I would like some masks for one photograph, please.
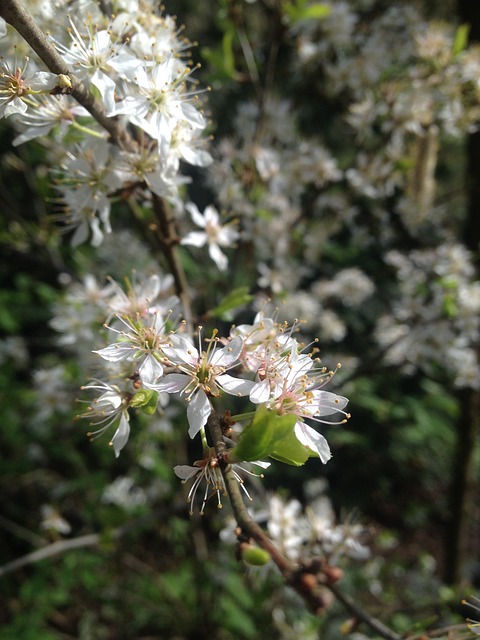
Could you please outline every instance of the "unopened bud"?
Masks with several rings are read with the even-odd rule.
[[[64,74],[60,74],[58,75],[57,86],[58,86],[62,88],[66,88],[70,89],[72,88],[72,84],[71,80],[69,76]]]
[[[271,559],[270,553],[264,549],[248,544],[241,544],[241,557],[244,562],[251,565],[256,566],[262,566],[268,563]]]

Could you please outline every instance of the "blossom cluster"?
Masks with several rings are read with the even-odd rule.
[[[39,138],[48,146],[50,165],[56,167],[53,177],[58,195],[58,217],[75,246],[90,240],[97,248],[112,230],[111,215],[116,203],[130,201],[135,192],[138,201],[148,204],[154,195],[164,199],[172,206],[178,221],[189,227],[183,220],[186,209],[190,212],[194,223],[203,230],[184,234],[183,245],[208,246],[210,255],[220,269],[226,270],[227,259],[220,247],[231,246],[239,235],[231,224],[224,228],[219,213],[211,206],[202,215],[193,203],[183,204],[184,186],[190,179],[183,174],[182,163],[205,167],[212,162],[204,132],[209,122],[202,109],[201,93],[193,76],[197,67],[189,56],[190,42],[182,36],[174,18],[156,13],[152,4],[133,1],[116,3],[116,14],[111,17],[104,15],[97,3],[83,2],[75,15],[67,15],[51,0],[40,7],[27,5],[35,15],[40,9],[51,36],[51,42],[71,71],[72,77],[48,72],[30,51],[23,66],[18,66],[18,58],[26,43],[17,44],[8,26],[2,21],[7,37],[0,39],[0,52],[5,60],[0,67],[0,117],[9,118],[19,132],[12,144],[17,145]],[[113,144],[108,135],[86,109],[78,104],[70,94],[73,86],[80,81],[94,95],[105,115],[134,133],[129,143]]]
[[[376,337],[387,363],[403,366],[409,373],[418,369],[429,371],[432,367],[443,368],[447,362],[449,374],[457,387],[480,388],[480,366],[474,346],[480,338],[480,283],[476,280],[470,253],[460,244],[443,244],[440,248],[412,251],[406,256],[394,250],[387,255],[388,262],[396,269],[399,281],[399,294],[390,312],[379,318],[376,331]]]
[[[98,427],[92,435],[101,434],[113,424],[117,427],[111,442],[117,457],[129,438],[129,409],[163,401],[173,393],[185,402],[190,438],[204,432],[216,400],[224,394],[248,398],[253,407],[238,422],[254,416],[257,407],[262,406],[279,416],[294,416],[294,434],[299,443],[326,463],[331,455],[326,439],[305,421],[332,424],[343,423],[348,416],[345,410],[347,398],[322,389],[334,373],[321,366],[314,353],[307,353],[294,336],[294,329],[265,316],[262,312],[257,315],[253,324],[234,326],[228,336],[221,338],[215,329],[204,345],[200,326],[196,344],[173,308],[165,309],[165,302],[176,303],[175,298],[160,299],[160,278],[153,276],[148,285],[148,297],[142,297],[146,291],[133,289],[127,294],[120,293],[118,285],[110,284],[110,299],[106,304],[111,311],[107,326],[115,340],[107,346],[94,352],[108,364],[110,377],[128,379],[130,389],[96,379],[84,389],[96,392],[96,398],[82,415]],[[233,416],[232,427],[237,422]]]
[[[276,494],[269,494],[266,509],[252,512],[252,516],[259,522],[265,523],[268,534],[285,556],[296,562],[303,558],[319,555],[326,558],[331,566],[336,566],[347,558],[359,561],[364,561],[370,558],[370,550],[366,543],[370,537],[366,527],[352,517],[346,517],[339,523],[327,493],[328,486],[326,481],[318,479],[309,481],[305,485],[306,500],[304,504],[296,498],[286,499]],[[227,526],[220,534],[225,541],[232,541],[231,527]]]
[[[331,565],[335,567],[343,556],[358,560],[367,560],[370,555],[370,550],[364,543],[367,536],[364,525],[346,520],[342,523],[337,523],[331,502],[327,496],[323,494],[318,496],[309,503],[305,509],[297,498],[286,501],[275,495],[270,498],[267,525],[267,529],[270,536],[279,546],[287,557],[297,561],[303,554],[309,556],[315,554],[325,556]]]

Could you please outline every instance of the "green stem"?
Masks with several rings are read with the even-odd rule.
[[[75,129],[90,136],[98,138],[105,138],[105,136],[102,132],[98,131],[97,131],[79,123],[77,121],[73,120],[70,126]]]
[[[255,411],[250,411],[252,412],[248,412],[234,415],[234,416],[229,417],[232,422],[238,422],[248,420],[254,417],[255,415]]]

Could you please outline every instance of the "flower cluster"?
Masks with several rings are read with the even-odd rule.
[[[259,313],[252,325],[240,325],[233,328],[229,337],[221,338],[213,331],[204,348],[200,326],[197,346],[173,311],[166,312],[160,301],[155,304],[160,288],[160,279],[153,276],[147,288],[152,297],[142,299],[143,292],[132,290],[128,296],[120,295],[115,284],[110,285],[114,292],[107,307],[116,308],[107,327],[116,340],[95,353],[108,363],[110,376],[117,379],[122,375],[130,381],[130,390],[120,390],[117,385],[96,381],[84,389],[102,392],[82,415],[101,427],[92,435],[102,433],[114,423],[119,425],[111,442],[117,456],[129,437],[129,409],[150,406],[166,394],[173,394],[186,403],[186,412],[191,439],[200,433],[205,444],[205,427],[217,401],[224,394],[249,398],[254,408],[237,419],[231,417],[231,425],[238,423],[239,431],[234,438],[242,437],[241,427],[256,415],[257,408],[262,407],[272,415],[293,417],[291,436],[306,450],[326,464],[331,455],[326,438],[308,423],[340,424],[350,416],[345,412],[347,398],[322,389],[334,373],[321,366],[314,353],[308,354],[292,334],[295,330]],[[215,484],[209,475],[206,484]],[[339,414],[341,419],[330,418]]]
[[[329,563],[334,567],[342,557],[349,557],[356,560],[367,560],[370,555],[370,550],[365,544],[367,532],[364,526],[347,519],[342,523],[337,523],[330,499],[324,494],[320,494],[304,508],[296,498],[286,501],[275,495],[270,498],[267,525],[267,529],[270,536],[279,546],[287,557],[297,561],[302,555],[309,556],[313,554],[318,554],[327,558]]]
[[[461,244],[445,244],[437,249],[414,251],[407,255],[392,251],[387,256],[387,260],[397,271],[399,282],[399,294],[391,312],[380,317],[377,325],[376,336],[387,363],[403,366],[409,373],[419,369],[429,371],[436,367],[441,369],[448,362],[449,378],[453,377],[456,387],[480,388],[480,368],[475,346],[480,338],[480,283],[476,280],[471,255]]]
[[[231,224],[223,226],[220,215],[210,206],[202,217],[193,203],[183,204],[183,186],[190,181],[182,172],[181,162],[206,168],[212,161],[203,133],[207,125],[197,84],[193,77],[196,68],[189,56],[190,42],[182,37],[173,17],[158,15],[148,3],[118,2],[114,18],[105,17],[96,3],[91,3],[75,17],[57,11],[54,0],[41,9],[48,14],[52,44],[71,70],[73,80],[68,76],[58,76],[43,70],[41,62],[34,56],[21,67],[17,64],[18,50],[12,46],[13,38],[0,39],[0,52],[5,60],[0,67],[0,118],[12,118],[19,134],[14,141],[14,146],[38,138],[56,140],[49,148],[51,166],[56,166],[55,181],[61,212],[58,217],[64,224],[74,246],[89,241],[97,248],[112,231],[110,219],[116,203],[136,194],[146,204],[154,197],[163,198],[172,206],[178,222],[183,223],[185,209],[191,213],[194,223],[205,231],[184,233],[183,244],[201,247],[207,243],[210,255],[219,269],[226,270],[227,258],[219,247],[230,247],[239,236]],[[78,79],[94,94],[105,115],[134,133],[129,143],[114,144],[92,116],[69,95]],[[33,3],[31,9],[34,14],[39,8]]]
[[[366,527],[352,517],[346,517],[340,523],[335,515],[332,504],[327,494],[327,483],[322,480],[312,480],[305,484],[306,501],[302,503],[297,499],[286,499],[275,494],[269,495],[266,509],[251,513],[256,521],[265,525],[269,535],[284,555],[295,562],[313,555],[319,555],[326,558],[331,566],[336,566],[346,558],[361,561],[367,560],[372,556],[368,544],[369,534]],[[223,540],[233,542],[232,528],[228,525],[220,534]]]

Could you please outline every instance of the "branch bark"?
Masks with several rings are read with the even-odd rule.
[[[401,640],[402,636],[396,633],[357,605],[351,597],[343,593],[336,583],[339,577],[339,570],[334,567],[330,567],[325,559],[315,558],[308,562],[297,564],[285,557],[250,515],[243,501],[241,490],[230,465],[226,463],[228,450],[223,437],[222,420],[213,410],[207,422],[207,426],[219,460],[225,463],[220,466],[235,519],[243,534],[252,539],[261,547],[267,551],[283,576],[287,584],[300,594],[308,607],[314,614],[321,615],[330,603],[325,593],[327,589],[360,621],[364,623],[386,640]]]

